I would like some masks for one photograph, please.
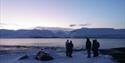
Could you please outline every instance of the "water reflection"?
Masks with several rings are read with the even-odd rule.
[[[52,46],[56,47],[54,46],[60,47],[64,47],[65,45],[65,41],[69,38],[65,39],[58,39],[60,38],[56,39],[50,38],[52,39],[0,39],[0,45],[14,45],[29,46],[49,46],[54,47]],[[125,39],[98,39],[98,40],[100,43],[101,47],[99,48],[110,48],[121,47],[125,47],[125,41],[124,43]],[[75,48],[82,48],[83,47],[84,49],[86,40],[84,39],[70,39],[68,40],[72,40],[75,46]]]

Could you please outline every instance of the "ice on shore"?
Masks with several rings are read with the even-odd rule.
[[[20,53],[16,53],[6,54],[0,55],[0,63],[116,63],[112,58],[111,56],[107,55],[101,55],[98,57],[87,58],[86,55],[87,55],[85,51],[74,52],[73,55],[73,57],[71,58],[66,57],[64,52],[58,52],[51,50],[45,50],[49,53],[51,53],[49,54],[55,58],[56,59],[49,61],[39,61],[33,58],[37,52],[38,51],[32,51]],[[18,59],[23,56],[25,55],[28,55],[29,57],[29,58],[21,60]]]

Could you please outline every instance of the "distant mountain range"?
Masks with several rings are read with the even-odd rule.
[[[31,29],[29,29],[25,30],[27,29],[14,30],[0,29],[0,38],[83,38],[87,37],[96,38],[125,38],[125,29],[121,29],[105,28],[88,28],[74,29],[75,30],[68,28],[64,28],[48,27],[38,27]]]
[[[66,28],[56,27],[44,27],[39,26],[35,27],[30,28],[32,29],[43,30],[45,30],[58,31],[58,30],[61,31],[59,30],[66,31],[70,31],[74,30],[70,28]]]
[[[125,29],[120,29],[106,28],[80,28],[82,29],[77,29],[70,32],[70,36],[73,37],[86,37],[99,38],[125,38]]]

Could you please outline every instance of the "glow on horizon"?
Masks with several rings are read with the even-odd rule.
[[[5,24],[3,25],[0,24],[0,28],[9,29],[25,29],[27,28],[40,26],[47,27],[61,27],[70,28],[69,25],[72,24],[90,24],[89,26],[85,26],[85,27],[92,28],[125,28],[125,0],[76,0],[78,1],[74,0],[29,0],[0,0],[0,23],[3,23]],[[80,27],[75,27],[78,28]]]

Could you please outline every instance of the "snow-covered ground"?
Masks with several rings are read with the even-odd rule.
[[[71,58],[66,57],[64,52],[58,52],[51,50],[47,50],[47,51],[50,55],[54,57],[54,60],[46,61],[39,61],[35,59],[34,58],[35,54],[36,56],[37,51],[36,50],[33,50],[25,52],[20,52],[19,54],[19,52],[7,54],[4,54],[0,55],[0,63],[116,63],[112,58],[111,56],[107,55],[101,55],[98,57],[87,58],[86,55],[87,55],[85,51],[74,52],[73,55],[73,57]],[[28,55],[29,57],[29,58],[21,60],[18,59],[21,57],[25,55]]]

